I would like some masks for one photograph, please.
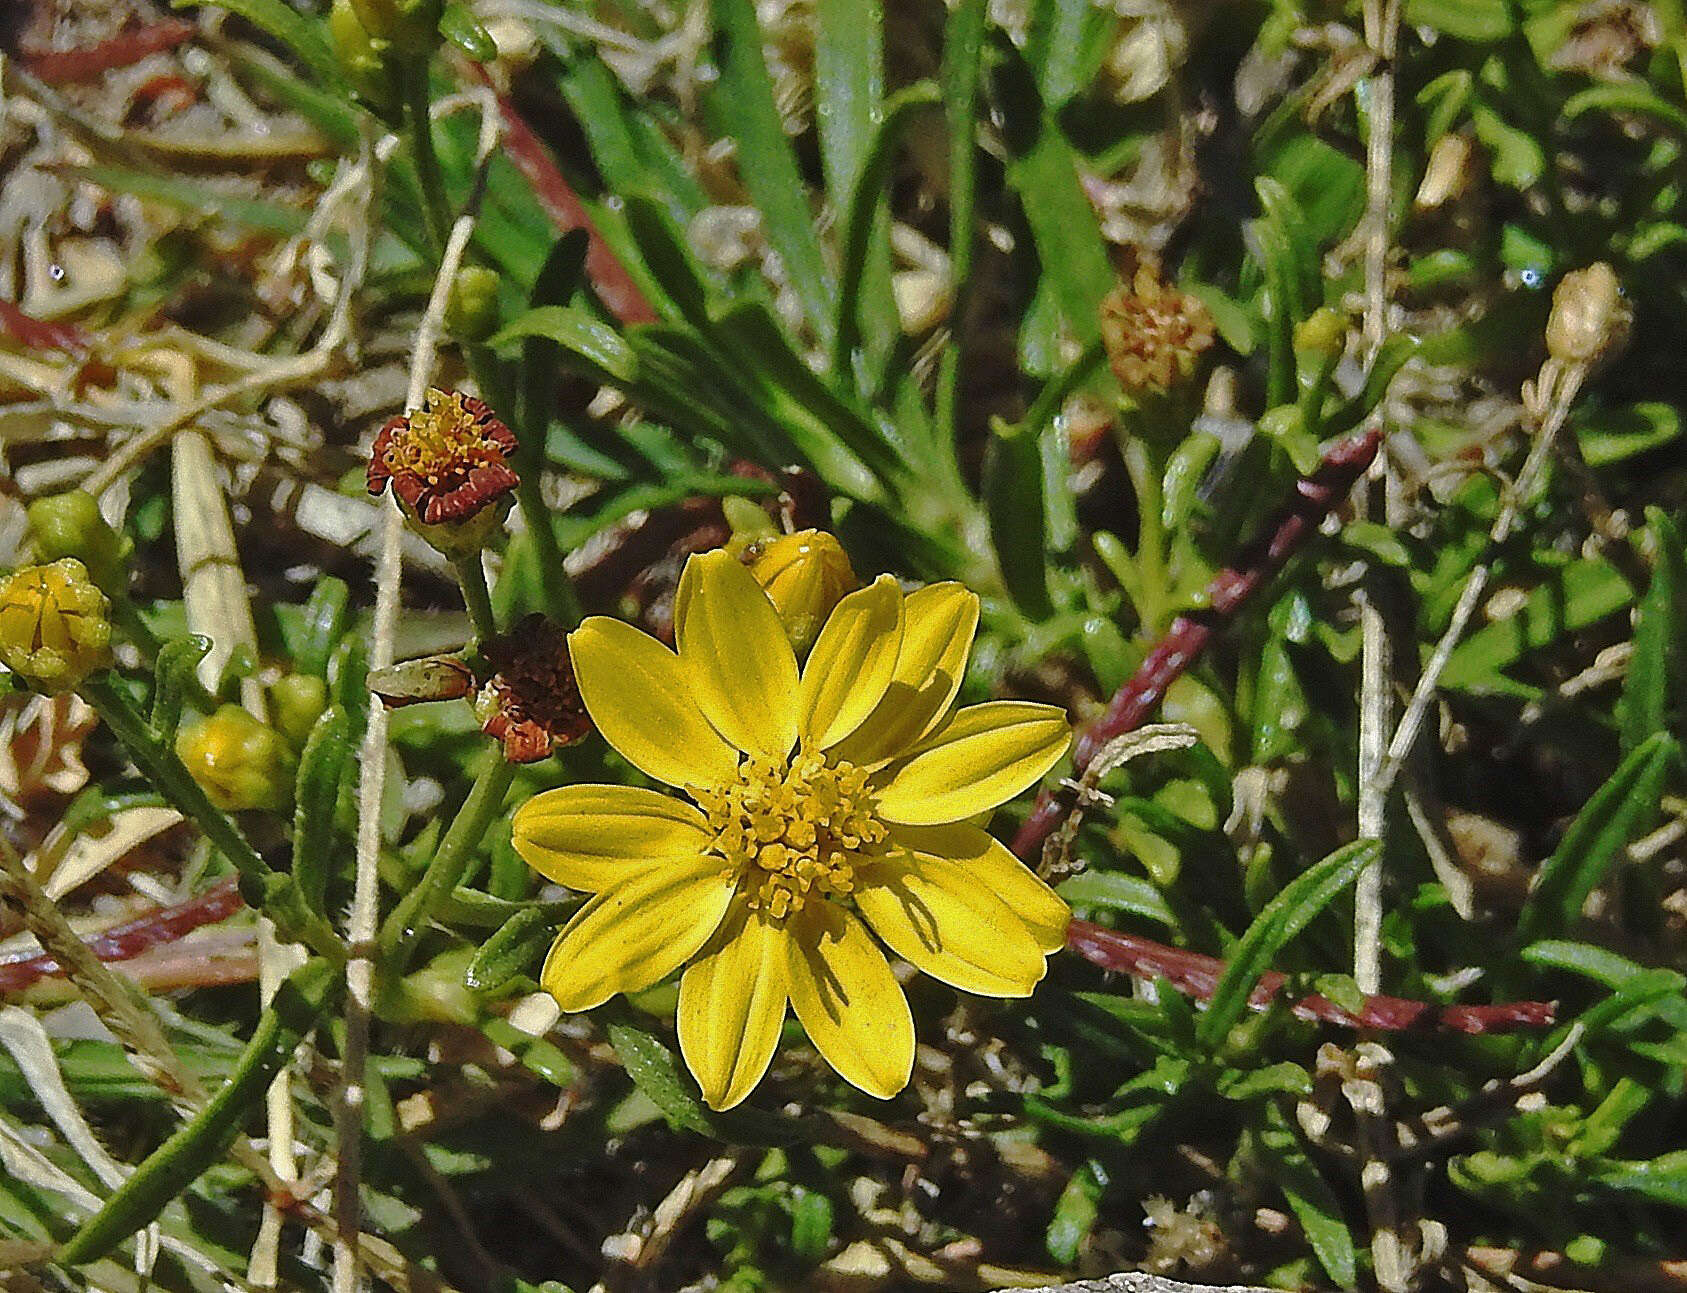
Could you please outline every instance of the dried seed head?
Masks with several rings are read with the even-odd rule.
[[[73,690],[91,673],[110,664],[109,601],[90,579],[87,568],[76,558],[65,557],[47,564],[25,567],[0,580],[0,663],[39,690],[50,694]]]
[[[1163,393],[1188,379],[1201,355],[1213,345],[1215,334],[1212,318],[1204,303],[1164,281],[1151,266],[1139,266],[1130,281],[1108,294],[1101,306],[1101,331],[1110,366],[1127,393]]]
[[[455,391],[434,389],[428,389],[424,408],[390,420],[375,437],[367,472],[368,492],[379,495],[389,484],[419,534],[449,556],[483,548],[507,513],[519,480],[510,462],[517,448],[516,438],[482,401]]]
[[[211,714],[182,725],[175,742],[177,756],[215,805],[227,811],[266,810],[279,813],[291,804],[296,764],[294,753],[281,733],[265,725],[240,706],[228,704]]]
[[[820,530],[806,530],[750,545],[742,555],[752,573],[775,606],[797,652],[807,651],[838,601],[860,585],[848,557],[834,536]]]
[[[1476,147],[1470,136],[1459,132],[1452,132],[1441,136],[1432,147],[1423,178],[1414,198],[1414,207],[1421,212],[1437,210],[1459,199],[1470,191],[1478,176]]]
[[[1554,291],[1552,309],[1545,333],[1549,355],[1563,364],[1594,364],[1610,356],[1624,344],[1633,316],[1614,270],[1605,262],[1598,263],[1566,274]]]
[[[546,758],[557,749],[581,740],[593,728],[576,683],[564,630],[542,614],[530,614],[508,633],[487,640],[480,648],[497,670],[473,702],[485,733],[502,742],[506,760],[513,763],[530,763]]]

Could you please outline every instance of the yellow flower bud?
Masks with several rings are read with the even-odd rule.
[[[840,600],[860,584],[846,554],[833,534],[807,529],[753,546],[743,554],[753,575],[773,602],[796,650],[801,653],[810,647],[827,617]]]
[[[316,722],[326,710],[328,701],[327,686],[323,679],[311,674],[287,674],[270,686],[269,697],[274,724],[295,750],[302,750]]]
[[[1295,326],[1293,334],[1293,347],[1296,353],[1332,360],[1339,359],[1343,352],[1347,329],[1346,321],[1338,311],[1326,306],[1316,310],[1307,318]]]
[[[65,557],[44,565],[26,567],[0,580],[0,662],[38,689],[51,694],[75,689],[89,674],[110,664],[109,601],[91,581],[87,569],[80,560]]]
[[[27,508],[28,525],[40,560],[47,562],[73,556],[85,565],[92,579],[103,591],[118,592],[126,585],[127,575],[126,563],[133,545],[105,521],[96,499],[86,491],[77,490],[36,499]]]
[[[1614,270],[1602,261],[1591,266],[1566,274],[1554,291],[1553,304],[1546,331],[1546,341],[1550,356],[1564,364],[1592,364],[1606,357],[1624,343],[1633,315]]]
[[[287,809],[292,799],[296,757],[282,735],[237,705],[227,704],[212,714],[183,725],[176,737],[176,753],[213,803],[226,811],[261,809],[278,812]]]

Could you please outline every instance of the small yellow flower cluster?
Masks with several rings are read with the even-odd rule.
[[[846,897],[852,890],[856,858],[881,852],[889,833],[875,815],[866,771],[847,763],[830,764],[818,754],[805,751],[788,764],[752,756],[739,765],[737,783],[697,790],[696,797],[715,836],[712,849],[728,861],[727,874],[742,881],[749,906],[779,920],[800,909],[811,890],[819,897]]]

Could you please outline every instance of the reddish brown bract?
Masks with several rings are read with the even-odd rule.
[[[425,408],[389,420],[377,435],[372,447],[367,476],[368,491],[377,496],[390,482],[394,495],[425,525],[463,521],[514,490],[519,480],[509,461],[518,447],[514,435],[481,400],[458,392],[429,389]]]

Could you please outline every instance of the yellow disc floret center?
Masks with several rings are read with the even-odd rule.
[[[412,474],[432,486],[467,476],[474,468],[501,463],[505,456],[503,449],[485,434],[480,424],[464,404],[460,393],[429,391],[427,408],[415,410],[408,416],[403,433],[393,437],[384,454],[385,467],[394,475]]]
[[[854,885],[854,869],[861,855],[882,851],[888,833],[874,812],[875,796],[867,787],[867,772],[847,762],[830,763],[819,754],[801,751],[791,759],[775,761],[750,755],[739,765],[737,782],[694,792],[714,834],[713,850],[727,860],[728,873],[739,879],[750,906],[778,920],[802,908],[805,901],[847,897]]]

